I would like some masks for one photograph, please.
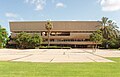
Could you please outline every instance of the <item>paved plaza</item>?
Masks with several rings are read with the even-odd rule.
[[[25,62],[114,62],[108,59],[105,58],[108,57],[120,57],[120,51],[118,50],[103,50],[97,49],[97,52],[93,53],[92,54],[92,49],[28,49],[24,50],[14,49],[0,49],[0,61],[17,61],[22,62],[20,61]]]

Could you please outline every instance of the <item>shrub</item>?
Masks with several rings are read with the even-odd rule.
[[[120,51],[120,48],[118,48],[119,49]]]

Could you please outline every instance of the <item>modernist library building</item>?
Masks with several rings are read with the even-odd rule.
[[[99,21],[51,21],[52,25],[53,23],[53,28],[51,29],[50,40],[50,45],[53,46],[69,46],[75,48],[73,47],[80,48],[84,48],[91,47],[96,44],[95,43],[91,41],[90,40],[90,35],[94,32],[100,28],[101,24]],[[23,22],[20,21],[16,22],[10,22],[9,25],[10,23],[11,39],[9,43],[12,44],[16,45],[14,44],[16,43],[11,40],[16,37],[16,35],[22,32],[25,32],[29,34],[36,34],[40,35],[43,39],[43,41],[42,45],[47,45],[47,31],[45,27],[45,23],[46,25],[47,21],[21,21]]]

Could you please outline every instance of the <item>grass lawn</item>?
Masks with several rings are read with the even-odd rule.
[[[31,63],[27,62],[29,63],[21,62],[0,62],[0,77],[120,77],[120,58],[108,58],[117,62],[111,63]]]

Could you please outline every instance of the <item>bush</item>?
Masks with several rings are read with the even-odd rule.
[[[119,43],[117,39],[111,39],[109,42],[110,49],[111,48],[119,48]]]
[[[119,44],[119,43],[117,39],[112,39],[108,40],[104,39],[102,43],[102,47],[105,48],[116,49],[117,48],[118,49],[120,45]]]
[[[120,50],[120,48],[117,49]]]

